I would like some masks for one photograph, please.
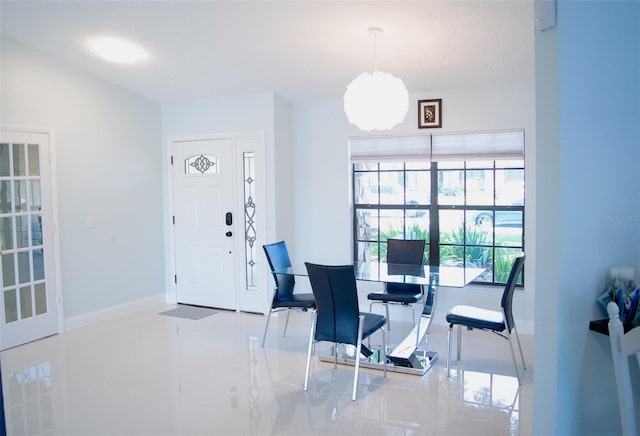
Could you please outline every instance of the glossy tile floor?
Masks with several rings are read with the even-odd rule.
[[[309,391],[302,391],[309,323],[309,313],[292,313],[287,337],[281,337],[285,316],[273,319],[265,348],[260,348],[265,316],[221,311],[205,318],[194,320],[158,315],[176,306],[164,305],[136,314],[78,329],[5,351],[0,354],[9,435],[38,434],[61,435],[250,435],[282,434],[299,435],[324,434],[351,435],[510,435],[531,433],[533,337],[521,335],[528,367],[522,386],[518,387],[511,361],[507,342],[494,335],[478,331],[464,332],[462,364],[453,366],[451,379],[446,377],[446,327],[433,325],[427,349],[441,352],[432,370],[423,376],[389,372],[386,380],[381,371],[361,368],[357,401],[351,401],[353,367],[312,360]],[[406,335],[412,325],[395,322],[390,339]],[[319,343],[316,350],[321,351],[324,344]]]

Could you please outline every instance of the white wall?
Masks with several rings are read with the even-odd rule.
[[[160,109],[158,105],[112,84],[105,82],[3,36],[1,42],[1,104],[0,124],[7,126],[28,126],[53,129],[56,142],[61,274],[64,316],[69,318],[163,293],[163,251],[162,224],[157,218],[162,212],[160,149]],[[96,225],[94,229],[85,228],[86,216],[94,216]]]
[[[338,262],[349,262],[352,258],[352,210],[350,204],[351,167],[349,162],[348,137],[368,135],[348,123],[343,111],[341,100],[325,100],[293,105],[294,192],[295,242],[296,262],[332,260]],[[526,142],[526,185],[526,251],[533,253],[535,234],[535,146],[534,85],[525,86],[484,89],[467,89],[443,91],[427,95],[423,94],[411,95],[409,112],[403,123],[385,134],[408,134],[516,129],[525,128]],[[535,259],[531,255],[527,260],[526,290],[515,296],[515,312],[522,332],[533,333],[533,305],[535,293]],[[478,292],[444,290],[440,294],[439,307],[449,307],[460,302],[495,308],[501,294],[501,288],[485,289]],[[443,129],[417,129],[417,100],[428,98],[443,98]],[[444,316],[441,310],[433,322],[444,323]]]
[[[615,265],[633,266],[640,272],[640,211],[638,165],[640,161],[640,80],[640,3],[636,1],[558,2],[558,23],[556,29],[536,35],[536,51],[538,102],[538,196],[537,223],[550,226],[548,232],[538,232],[538,254],[536,313],[536,353],[534,383],[534,434],[590,435],[619,434],[620,428],[613,372],[608,337],[587,330],[590,319],[605,317],[597,310],[595,299],[605,289],[609,268]],[[620,221],[607,218],[620,216]]]
[[[534,410],[533,425],[534,435],[556,435],[557,403],[555,388],[558,382],[557,364],[558,360],[558,321],[560,308],[557,284],[559,275],[559,205],[560,167],[559,127],[560,119],[558,63],[557,28],[536,35],[536,114],[537,132],[536,159],[539,172],[536,185],[536,198],[538,207],[535,212],[536,222],[539,230],[536,235],[536,245],[538,249],[534,252],[537,268],[535,274],[539,288],[535,304],[535,311],[537,322],[534,340]],[[550,283],[556,283],[551,289]]]
[[[274,189],[274,196],[275,200],[274,215],[276,230],[275,236],[271,242],[278,240],[293,241],[294,237],[293,193],[295,182],[293,175],[294,164],[293,159],[292,129],[291,106],[286,100],[276,96],[274,103],[274,145],[273,162],[268,171],[273,175],[275,184]],[[295,256],[294,246],[290,246],[290,256]]]

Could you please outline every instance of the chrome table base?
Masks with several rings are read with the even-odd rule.
[[[387,357],[387,371],[423,376],[429,370],[438,357],[438,353],[431,351],[415,350],[412,354],[412,362],[414,366],[404,366],[398,365],[392,362]],[[379,347],[372,347],[373,354],[367,358],[362,357],[360,361],[360,367],[379,370],[383,370],[383,354]],[[345,365],[355,366],[355,347],[340,345],[338,349],[337,363]],[[334,363],[335,359],[333,353],[336,346],[332,346],[328,351],[317,353],[319,360],[323,362]],[[388,348],[387,353],[391,350]]]
[[[383,359],[386,355],[388,371],[404,373],[422,376],[429,370],[438,357],[438,352],[418,350],[417,347],[426,340],[431,321],[430,310],[428,315],[425,310],[417,323],[403,341],[392,349],[388,348],[383,354],[379,347],[372,347],[373,354],[365,359],[362,355],[360,362],[361,367],[383,370]],[[344,346],[338,347],[337,363],[355,365],[355,346]],[[333,345],[329,353],[318,354],[320,360],[326,362],[335,362]]]

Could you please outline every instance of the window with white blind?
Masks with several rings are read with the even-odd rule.
[[[350,145],[353,173],[353,214],[354,260],[386,260],[386,239],[391,238],[426,239],[425,257],[430,265],[460,265],[487,268],[485,273],[477,281],[492,284],[505,284],[514,256],[524,250],[524,131],[519,131],[350,138]]]

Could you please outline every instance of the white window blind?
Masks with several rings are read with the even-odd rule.
[[[421,160],[430,160],[430,139],[429,135],[415,135],[413,136],[395,136],[373,137],[357,137],[349,139],[350,155],[352,161],[384,161],[393,160],[398,161]]]
[[[457,133],[445,134],[366,137],[355,137],[349,139],[351,161],[370,161],[449,160],[491,160],[524,159],[524,131],[503,131],[501,132]]]
[[[464,133],[450,134],[440,134],[432,136],[432,148],[431,153],[433,161],[442,160],[489,160],[524,159],[524,131],[506,131],[504,132]]]

